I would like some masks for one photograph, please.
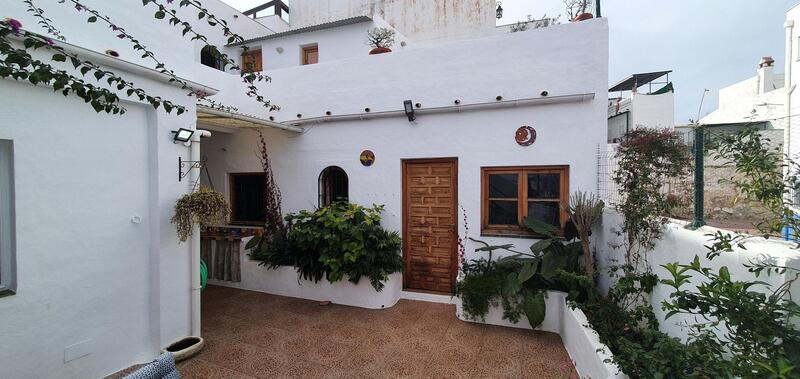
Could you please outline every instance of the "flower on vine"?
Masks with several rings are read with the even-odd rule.
[[[82,11],[84,9],[82,5],[78,4],[77,5],[76,3],[75,8],[78,11]]]
[[[113,31],[117,31],[121,29],[114,24],[110,24],[109,26]]]
[[[123,39],[127,36],[123,33],[119,34],[116,36],[121,39]]]
[[[15,19],[8,17],[4,19],[4,22],[10,26],[15,35],[19,35],[22,27],[22,23],[19,21]]]
[[[174,0],[166,0],[167,4],[172,4]]]
[[[51,46],[53,46],[55,44],[53,40],[49,38],[45,38],[46,43]]]

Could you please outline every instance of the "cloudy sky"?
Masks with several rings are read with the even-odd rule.
[[[762,56],[772,55],[777,62],[777,72],[783,71],[784,41],[783,21],[786,11],[800,0],[602,0],[603,15],[610,20],[610,63],[609,82],[613,83],[635,72],[674,70],[670,78],[676,86],[676,122],[683,123],[696,118],[704,87],[711,90],[705,101],[701,115],[705,115],[717,107],[717,89],[755,75],[756,65]],[[524,19],[529,13],[535,17],[563,14],[562,0],[503,0],[504,16],[500,23],[505,24]],[[223,0],[242,11],[261,4],[267,0]]]

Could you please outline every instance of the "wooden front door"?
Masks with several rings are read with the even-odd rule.
[[[457,158],[437,159],[403,160],[403,249],[405,264],[404,287],[413,290],[429,291],[439,293],[452,294],[455,282],[457,266]]]

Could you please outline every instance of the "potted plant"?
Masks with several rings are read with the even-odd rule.
[[[586,11],[592,5],[592,0],[564,0],[565,5],[566,9],[566,13],[573,22],[577,22],[592,19],[594,16],[590,13]]]
[[[387,53],[393,51],[389,48],[394,44],[395,31],[391,29],[379,27],[368,30],[367,35],[368,39],[366,44],[373,47],[369,53],[371,55]]]
[[[200,223],[201,226],[208,226],[216,224],[224,223],[228,216],[229,212],[229,205],[222,193],[206,187],[201,187],[196,191],[185,195],[176,202],[175,211],[171,221],[176,227],[177,233],[181,242],[185,242],[192,234],[192,228],[195,223]]]

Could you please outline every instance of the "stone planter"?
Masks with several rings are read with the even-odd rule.
[[[190,337],[185,337],[174,342],[162,349],[162,353],[171,352],[176,362],[179,362],[195,355],[201,351],[204,345],[204,341],[202,337],[194,336],[188,336]]]

